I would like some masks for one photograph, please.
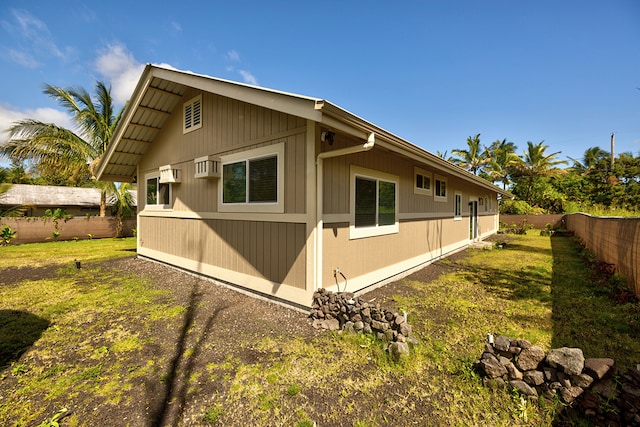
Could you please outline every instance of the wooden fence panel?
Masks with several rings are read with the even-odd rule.
[[[568,230],[574,231],[575,235],[581,239],[589,250],[594,253],[597,259],[615,265],[618,272],[626,277],[630,288],[634,291],[636,295],[640,297],[640,218],[604,217],[596,217],[579,213],[567,215],[565,219]]]

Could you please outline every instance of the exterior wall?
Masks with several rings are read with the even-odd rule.
[[[140,255],[171,264],[255,291],[307,307],[311,302],[313,284],[309,282],[307,243],[309,236],[307,212],[307,158],[309,154],[307,148],[308,130],[306,120],[212,94],[202,93],[202,128],[183,135],[182,127],[182,104],[202,92],[188,91],[138,165],[138,181],[140,186],[138,206],[144,207],[146,200],[146,175],[157,172],[160,166],[169,164],[180,171],[180,182],[171,184],[171,209],[146,208],[141,210],[138,217],[138,250]],[[220,197],[220,179],[195,179],[194,158],[211,155],[222,156],[268,146],[274,144],[284,144],[284,196],[284,213],[236,212],[220,212],[218,206]]]
[[[291,299],[300,305],[308,305],[306,289],[306,224],[235,220],[146,217],[140,223],[138,253],[174,265],[212,276],[218,279],[239,285],[243,285],[268,295],[274,294],[282,299]],[[169,233],[156,232],[156,230],[170,230]]]
[[[623,274],[627,278],[629,286],[633,289],[636,295],[640,297],[640,218],[595,217],[580,213],[565,216],[566,225],[568,230],[574,231],[575,235],[581,239],[589,250],[593,252],[597,259],[615,265],[618,272]]]
[[[333,273],[337,267],[347,278],[347,291],[354,292],[386,280],[404,272],[426,264],[466,246],[469,242],[468,222],[464,223],[450,219],[441,219],[405,221],[400,223],[400,232],[395,234],[350,240],[348,224],[326,224],[323,231],[323,287],[333,290],[345,291],[344,279],[338,275],[338,286]]]
[[[115,235],[116,225],[116,219],[113,217],[77,217],[64,221],[59,221],[58,228],[60,234],[56,240],[80,240],[89,239],[89,235],[93,238],[110,238]],[[22,218],[0,218],[0,226],[7,225],[16,231],[16,238],[11,240],[11,244],[35,243],[53,240],[54,225],[51,220],[43,221],[42,218]],[[124,219],[123,236],[128,237],[133,236],[133,230],[136,226],[136,219]]]
[[[405,273],[464,247],[470,243],[470,202],[482,200],[482,205],[478,205],[478,238],[485,238],[497,231],[497,195],[486,190],[441,171],[431,169],[412,160],[379,148],[375,147],[369,151],[324,160],[323,185],[323,213],[322,286],[334,290],[355,292]],[[380,236],[350,239],[349,225],[351,220],[350,206],[351,166],[356,166],[398,177],[398,204],[399,232]],[[414,194],[414,166],[447,180],[447,202],[436,201],[433,195]],[[332,150],[358,143],[343,137],[334,139]],[[455,193],[462,195],[462,214],[460,218],[454,218]],[[347,284],[341,275],[333,276],[337,267],[347,278]]]

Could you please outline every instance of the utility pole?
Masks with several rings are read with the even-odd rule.
[[[613,171],[614,163],[614,147],[615,137],[615,133],[612,132],[611,135],[611,163],[610,161],[611,168]]]

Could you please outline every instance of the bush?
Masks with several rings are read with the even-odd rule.
[[[524,215],[529,214],[534,214],[536,213],[535,209],[526,202],[521,200],[503,200],[500,205],[500,214]]]

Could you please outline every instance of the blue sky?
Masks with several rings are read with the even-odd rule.
[[[165,64],[179,69],[325,99],[433,153],[465,147],[467,137],[479,133],[483,145],[504,138],[517,144],[520,155],[528,142],[546,141],[550,152],[561,151],[561,157],[581,158],[586,148],[597,146],[609,150],[611,132],[616,133],[616,152],[640,153],[640,2],[636,0],[548,0],[336,1],[179,1],[173,2],[123,1],[97,2],[81,1],[3,0],[0,4],[0,132],[15,120],[28,117],[72,127],[70,120],[59,107],[42,93],[43,83],[64,87],[80,85],[91,91],[98,79],[111,84],[115,100],[121,105],[129,98],[145,63]]]

